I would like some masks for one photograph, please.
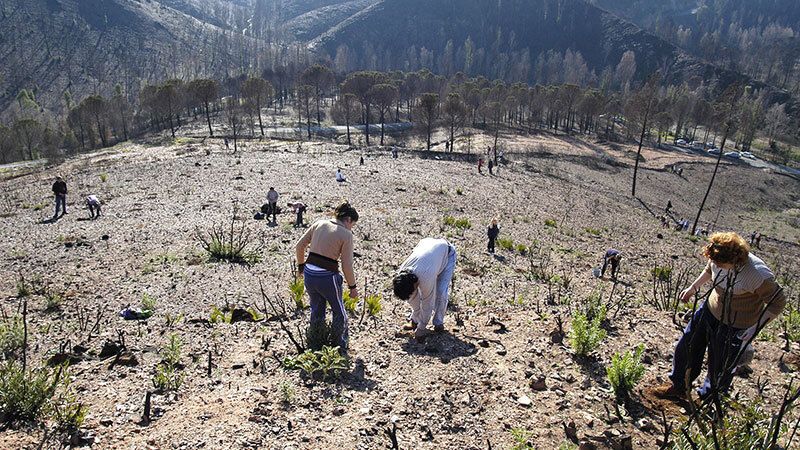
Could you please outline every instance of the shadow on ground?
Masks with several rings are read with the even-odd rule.
[[[448,332],[431,334],[422,342],[411,339],[402,344],[402,349],[411,355],[438,357],[442,363],[447,363],[456,358],[473,356],[477,353],[477,349],[474,344],[467,342]]]

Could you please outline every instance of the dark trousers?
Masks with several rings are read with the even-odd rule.
[[[62,215],[67,213],[66,204],[66,194],[55,194],[55,210],[54,217],[59,217],[59,211],[61,209]]]
[[[303,213],[302,211],[298,211],[296,214],[296,221],[294,226],[297,228],[302,227],[303,225]]]
[[[101,212],[101,206],[98,204],[88,203],[88,207],[90,211],[91,218],[99,217]]]
[[[693,316],[676,346],[673,361],[673,369],[669,376],[674,386],[679,389],[684,390],[700,375],[705,355],[708,349],[708,376],[703,386],[697,392],[702,396],[708,395],[714,389],[721,393],[726,392],[732,384],[736,360],[742,344],[741,335],[744,330],[725,325],[715,318],[704,302]]]
[[[272,214],[272,222],[276,222],[277,207],[277,203],[269,202],[269,210],[267,214],[267,215]]]
[[[330,305],[333,316],[331,326],[331,330],[334,338],[341,351],[346,351],[348,347],[348,318],[344,307],[342,287],[343,279],[342,275],[337,272],[324,271],[318,272],[305,268],[304,273],[304,280],[305,288],[309,296],[311,309],[310,328],[325,322],[326,310],[326,305]]]
[[[495,245],[496,239],[492,238],[489,238],[488,243],[488,252],[493,253],[495,252]]]
[[[605,258],[602,266],[601,273],[601,277],[604,276],[607,266],[610,265],[611,267],[611,277],[616,279],[619,264],[618,260]]]

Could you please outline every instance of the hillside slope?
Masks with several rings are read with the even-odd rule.
[[[513,81],[561,83],[568,80],[542,79],[539,56],[570,50],[580,52],[590,73],[581,83],[600,83],[605,71],[612,74],[624,51],[636,52],[636,79],[640,80],[659,69],[667,74],[667,82],[688,81],[722,87],[734,82],[752,83],[748,78],[701,61],[648,32],[584,0],[510,0],[498,3],[475,0],[239,0],[231,2],[220,0],[11,0],[0,3],[0,117],[7,113],[21,89],[33,90],[43,109],[62,113],[66,104],[64,96],[68,93],[77,102],[90,93],[110,94],[117,83],[132,97],[143,84],[175,77],[222,76],[259,71],[277,61],[307,57],[276,43],[306,43],[330,57],[341,71],[364,68],[416,70],[425,67],[448,76],[456,71]],[[789,96],[776,90],[772,101],[786,102]],[[572,71],[565,64],[562,73]]]
[[[63,107],[64,95],[67,91],[77,100],[93,92],[108,93],[116,83],[121,83],[127,92],[131,92],[143,82],[160,80],[169,77],[187,75],[179,68],[191,65],[196,73],[222,74],[235,45],[222,45],[224,33],[228,31],[224,22],[210,12],[204,12],[194,4],[180,1],[142,2],[131,0],[39,0],[25,1],[15,0],[0,6],[0,42],[6,43],[0,55],[0,111],[6,110],[22,88],[34,90],[43,108],[58,111]],[[217,49],[214,60],[197,59],[197,55],[210,54],[212,48]]]
[[[376,0],[351,0],[353,1],[338,2],[332,5],[322,6],[318,8],[307,11],[290,19],[283,24],[286,30],[298,39],[304,41],[313,39],[327,32],[349,18],[376,2]]]
[[[646,27],[653,25],[661,19],[673,20],[693,27],[697,25],[695,16],[698,14],[704,17],[710,17],[715,22],[721,22],[724,26],[734,22],[746,27],[775,23],[796,29],[800,28],[800,3],[794,0],[719,0],[712,2],[697,0],[674,0],[667,2],[648,0],[588,0],[595,4]]]
[[[717,65],[791,92],[796,98],[800,90],[800,72],[796,70],[800,55],[800,3],[795,0],[717,0],[710,2],[695,0],[675,0],[668,2],[657,2],[646,0],[590,0],[595,4],[646,29],[695,56],[712,61]]]
[[[28,298],[30,365],[38,364],[68,342],[83,343],[78,316],[104,313],[89,353],[122,336],[139,365],[133,367],[89,356],[72,367],[79,400],[90,410],[84,427],[97,439],[95,448],[215,448],[387,449],[386,429],[397,422],[399,449],[509,449],[514,445],[511,429],[527,430],[535,448],[554,449],[565,440],[564,425],[574,421],[577,435],[602,449],[619,447],[620,436],[631,434],[635,449],[657,449],[661,414],[641,400],[621,424],[613,415],[614,399],[604,371],[613,354],[644,343],[648,362],[642,388],[662,382],[669,370],[673,344],[680,333],[669,312],[653,310],[651,272],[655,265],[700,272],[699,246],[685,233],[664,229],[642,203],[628,197],[632,150],[564,137],[506,136],[508,162],[494,176],[476,174],[473,154],[412,152],[410,146],[395,160],[384,150],[349,151],[347,146],[320,142],[254,141],[236,155],[226,151],[221,139],[186,139],[177,146],[130,144],[70,159],[56,167],[0,181],[14,209],[0,224],[0,293],[7,311],[14,311],[17,276],[41,277],[50,291],[64,294],[63,311],[50,311],[42,294]],[[263,307],[260,284],[273,299],[286,299],[294,244],[305,230],[292,228],[293,214],[283,211],[276,226],[254,221],[240,222],[263,240],[260,262],[249,268],[207,262],[194,233],[230,222],[233,205],[248,218],[264,200],[265,185],[280,191],[280,204],[299,198],[309,206],[307,221],[327,218],[331,207],[347,197],[361,214],[355,232],[356,268],[361,292],[382,295],[383,312],[374,318],[350,314],[351,370],[338,382],[315,382],[275,362],[294,351],[277,321],[208,323],[213,306]],[[723,164],[702,221],[718,221],[717,229],[762,230],[767,236],[757,254],[788,281],[800,262],[796,208],[800,187],[796,181],[734,162]],[[421,344],[397,333],[410,307],[391,295],[391,276],[420,238],[427,236],[447,237],[460,253],[444,332]],[[645,148],[639,199],[659,215],[667,198],[674,203],[675,220],[692,213],[714,165],[708,156],[687,163],[685,154]],[[778,362],[798,357],[798,346],[782,353],[780,341],[757,341],[753,375],[736,381],[734,394],[747,401],[765,395],[764,407],[771,413],[793,375]],[[571,312],[597,292],[620,312],[609,306],[609,334],[592,358],[577,358],[566,342],[551,339],[560,319],[569,331]],[[155,393],[152,398],[152,422],[145,427],[138,423],[163,347],[174,332],[182,340],[183,383],[177,393]],[[53,224],[44,222],[51,209],[50,179],[52,172],[63,173],[70,187],[70,214]],[[531,257],[500,248],[495,256],[486,253],[485,227],[493,216],[500,220],[502,237],[530,247]],[[590,275],[609,246],[625,253],[619,286]],[[0,432],[0,448],[31,448],[42,439],[40,427]],[[116,312],[140,302],[145,293],[156,300],[156,314],[147,321],[124,321]],[[104,201],[101,219],[85,221],[81,198],[94,192]],[[443,222],[445,215],[468,220],[472,227],[460,230]],[[291,315],[289,326],[305,327],[308,310]],[[351,183],[335,183],[332,172],[342,166]],[[677,430],[683,417],[674,407],[666,412]],[[678,160],[686,170],[682,178],[665,168]],[[483,148],[492,137],[475,134],[472,145]],[[536,276],[534,263],[553,276]],[[778,324],[765,331],[777,339]],[[528,407],[518,401],[523,394],[532,401]],[[23,205],[42,202],[42,211]],[[732,200],[731,191],[749,193]]]
[[[432,69],[446,68],[516,81],[529,81],[533,72],[531,66],[537,55],[548,50],[579,51],[591,69],[598,75],[606,68],[615,68],[623,53],[629,50],[636,52],[636,78],[641,79],[662,68],[671,82],[693,80],[724,85],[747,79],[738,74],[723,70],[688,55],[676,47],[622,19],[582,0],[514,0],[490,3],[477,0],[383,0],[348,19],[313,41],[311,45],[334,57],[342,45],[356,51],[352,64],[361,67],[385,69],[403,69],[415,64],[415,57],[423,67],[426,58]],[[513,80],[520,74],[527,75],[527,80]],[[468,38],[473,44],[471,55],[466,42]]]

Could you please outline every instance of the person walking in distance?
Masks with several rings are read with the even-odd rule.
[[[309,329],[309,335],[313,334],[324,325],[327,305],[331,307],[333,317],[331,327],[333,337],[342,354],[346,354],[348,347],[348,321],[343,302],[343,281],[347,282],[350,298],[359,298],[353,264],[354,260],[353,227],[359,219],[359,213],[346,201],[335,209],[333,219],[325,219],[315,222],[300,238],[295,247],[298,264],[298,275],[303,277],[306,291],[309,295],[311,310]],[[341,261],[341,274],[339,270],[339,261]]]
[[[269,205],[267,214],[272,214],[272,221],[275,225],[276,221],[277,208],[278,210],[277,204],[279,197],[279,193],[273,188],[275,187],[270,187],[267,195],[268,205]]]
[[[488,249],[487,247],[488,252],[494,254],[495,252],[495,244],[499,234],[498,220],[495,217],[490,225],[487,230],[488,244]]]
[[[66,198],[68,192],[66,183],[61,176],[57,176],[52,188],[55,198],[55,206],[54,219],[57,219],[67,213]],[[59,216],[59,210],[61,210],[61,216]]]

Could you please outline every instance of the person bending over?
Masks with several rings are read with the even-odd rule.
[[[434,330],[438,332],[444,331],[444,319],[449,297],[449,289],[455,269],[457,253],[455,247],[445,239],[424,238],[416,246],[409,257],[403,262],[393,280],[393,291],[398,298],[408,301],[412,309],[411,318],[411,324],[403,328],[409,330],[413,329],[417,338],[422,340],[428,334],[427,325],[433,316]]]
[[[90,218],[93,219],[100,217],[101,209],[101,204],[99,200],[96,195],[89,195],[86,199],[86,203],[88,208],[90,212]]]
[[[352,228],[359,219],[358,213],[349,203],[345,202],[336,208],[333,219],[325,219],[317,221],[305,232],[296,245],[296,258],[298,262],[298,276],[303,276],[305,289],[309,296],[311,309],[311,316],[309,330],[317,330],[325,323],[326,305],[330,305],[333,317],[331,327],[332,333],[341,353],[346,354],[348,347],[348,321],[343,302],[343,280],[346,280],[351,298],[358,298],[358,294],[353,266],[354,257]],[[341,263],[343,276],[339,271],[339,259]],[[306,258],[305,252],[308,247],[309,252]]]
[[[610,265],[611,269],[611,279],[616,281],[619,267],[622,257],[621,252],[615,249],[608,249],[604,256],[603,263],[601,271],[601,278],[603,277],[608,266]]]

